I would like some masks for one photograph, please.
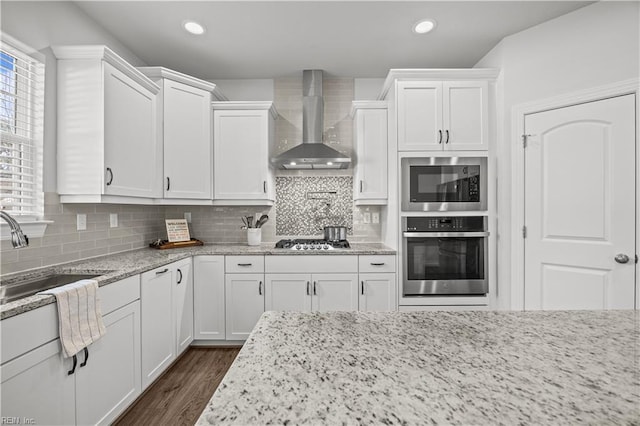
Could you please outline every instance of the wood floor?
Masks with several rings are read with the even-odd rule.
[[[180,359],[141,396],[134,405],[115,422],[116,426],[133,425],[193,425],[196,421],[240,350],[240,348],[192,348],[188,349]]]

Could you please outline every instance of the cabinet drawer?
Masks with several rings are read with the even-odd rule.
[[[55,302],[39,308],[5,319],[0,322],[1,339],[1,356],[2,364],[37,347],[58,338],[59,334],[58,323],[57,306]]]
[[[264,256],[225,256],[225,273],[264,273]]]
[[[352,273],[357,272],[357,256],[353,255],[276,255],[272,256],[267,256],[265,263],[267,273]]]
[[[140,298],[140,275],[135,275],[119,281],[99,287],[99,295],[102,314],[104,316],[129,303]]]
[[[360,255],[359,258],[359,273],[396,272],[395,262],[396,264],[396,259],[394,255]]]

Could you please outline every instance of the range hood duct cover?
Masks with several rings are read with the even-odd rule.
[[[322,143],[323,135],[323,113],[324,107],[322,86],[323,70],[303,70],[303,139],[301,144],[284,152],[271,160],[276,167],[287,169],[342,169],[347,168],[352,160],[340,152]]]

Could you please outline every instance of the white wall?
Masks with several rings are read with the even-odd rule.
[[[498,281],[500,288],[499,307],[509,309],[510,297],[512,253],[510,241],[511,237],[511,185],[513,174],[511,168],[513,149],[518,141],[511,140],[514,125],[511,121],[511,109],[516,105],[632,78],[638,78],[640,70],[640,4],[636,2],[599,2],[505,38],[481,60],[477,63],[475,67],[494,67],[502,70],[498,85],[498,129],[497,152],[499,183],[498,205],[499,223],[498,263],[499,267]]]
[[[78,44],[105,44],[133,65],[139,66],[146,65],[126,47],[89,17],[72,2],[1,1],[0,6],[2,31],[44,54],[46,59],[45,94],[44,138],[44,192],[57,192],[56,164],[56,59],[49,47],[53,45]]]
[[[382,90],[385,78],[354,78],[354,100],[377,100]]]
[[[212,80],[218,87],[223,94],[231,101],[274,101],[274,79],[219,79],[217,80]]]

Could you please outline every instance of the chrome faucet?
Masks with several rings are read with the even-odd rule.
[[[28,238],[24,234],[18,222],[14,218],[4,211],[0,209],[0,216],[9,224],[11,232],[11,240],[13,248],[23,248],[28,246]]]

